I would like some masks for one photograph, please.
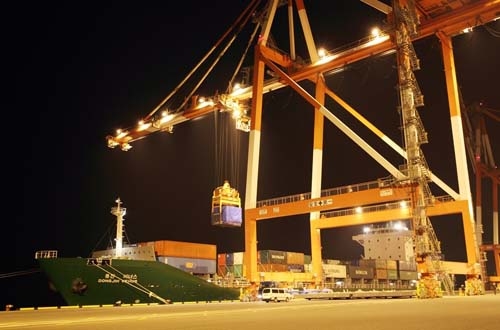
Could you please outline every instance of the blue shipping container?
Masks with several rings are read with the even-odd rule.
[[[241,225],[242,223],[242,210],[240,207],[232,206],[223,206],[222,209],[222,222],[225,224],[237,225]]]
[[[222,206],[222,214],[220,211],[219,207],[214,207],[211,217],[211,224],[216,226],[229,227],[241,227],[242,221],[242,210],[240,207],[232,206]]]

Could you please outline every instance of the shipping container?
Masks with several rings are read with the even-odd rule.
[[[217,268],[217,275],[223,277],[225,277],[227,275],[228,271],[228,269],[226,265],[218,265]]]
[[[373,279],[374,275],[374,270],[373,268],[357,266],[349,265],[347,266],[348,270],[348,273],[350,278],[355,279]]]
[[[409,261],[399,260],[398,262],[398,266],[400,271],[415,271],[417,270],[417,266],[415,261]]]
[[[390,270],[397,270],[398,268],[397,269],[398,265],[398,262],[395,260],[387,260],[387,269]]]
[[[226,265],[229,266],[233,265],[234,263],[234,254],[232,253],[226,253]]]
[[[304,253],[296,252],[286,252],[286,263],[290,265],[297,264],[304,264]]]
[[[236,265],[242,265],[244,262],[244,252],[234,252],[233,255],[233,264]]]
[[[171,257],[172,256],[162,256],[158,257],[158,261],[172,266],[193,274],[216,274],[216,259],[212,260],[195,258]]]
[[[226,263],[226,254],[224,253],[222,253],[217,255],[217,264],[220,266],[224,265],[225,267]]]
[[[226,206],[222,206],[222,214],[220,211],[219,207],[213,207],[211,218],[211,224],[215,226],[228,227],[241,227],[242,221],[242,211],[241,207],[228,205]]]
[[[375,259],[360,259],[358,263],[359,266],[364,267],[375,268]]]
[[[311,264],[312,260],[312,256],[310,255],[304,255],[304,264]]]
[[[375,271],[374,277],[377,279],[381,279],[385,280],[388,279],[388,273],[387,269],[382,269],[376,268]]]
[[[286,252],[282,251],[270,250],[260,250],[262,251],[258,251],[258,263],[263,264],[286,264]]]
[[[340,260],[332,259],[324,259],[323,262],[323,264],[329,264],[336,265],[341,264],[341,261]]]
[[[242,209],[241,207],[233,206],[227,205],[229,206],[222,206],[222,220],[223,224],[234,226],[241,226],[242,222]]]
[[[288,264],[287,267],[287,271],[292,272],[304,272],[304,264]]]
[[[400,270],[399,273],[399,279],[402,280],[417,280],[418,278],[418,272],[414,271],[408,271]]]
[[[322,264],[324,275],[328,277],[339,278],[346,278],[347,276],[346,265],[334,264]]]
[[[235,277],[243,277],[243,264],[233,264],[235,265],[228,266],[228,272],[232,274]]]
[[[259,264],[258,267],[258,272],[287,272],[288,270],[288,265],[284,264]]]
[[[387,272],[387,279],[392,280],[397,280],[398,278],[398,271],[393,269],[388,269]]]
[[[363,259],[359,260],[359,266],[366,267],[368,267],[378,269],[397,269],[397,265],[396,261],[384,259]]]
[[[157,256],[164,256],[179,257],[192,258],[207,259],[216,260],[216,245],[210,244],[195,243],[187,242],[164,240],[154,241],[154,245]]]

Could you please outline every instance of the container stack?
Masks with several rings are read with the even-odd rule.
[[[142,243],[140,244],[150,245],[154,246],[155,253],[157,260],[190,273],[197,275],[205,275],[210,276],[216,274],[217,260],[216,245],[208,244],[185,242],[165,240]]]
[[[373,270],[373,279],[375,283],[379,285],[384,286],[390,287],[392,283],[398,279],[397,265],[397,261],[388,259],[361,259],[358,264],[363,267],[372,268]]]
[[[400,280],[405,281],[410,281],[417,280],[418,278],[417,264],[413,261],[407,261],[401,260],[399,261],[398,262],[398,275]]]

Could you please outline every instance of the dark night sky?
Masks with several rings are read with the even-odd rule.
[[[234,21],[249,1],[217,1],[217,8],[207,1],[180,1],[173,5],[166,1],[146,5],[135,2],[109,1],[99,3],[77,2],[53,2],[12,8],[6,41],[9,45],[6,66],[13,92],[9,93],[12,104],[3,111],[8,120],[3,142],[9,156],[4,157],[5,206],[4,227],[0,234],[7,247],[15,246],[15,258],[0,267],[5,272],[31,267],[35,250],[56,249],[61,256],[88,256],[114,222],[109,210],[119,195],[128,209],[126,228],[131,242],[167,239],[217,244],[219,252],[243,251],[244,247],[243,228],[217,228],[210,225],[210,201],[213,188],[222,183],[215,180],[214,119],[210,116],[177,126],[173,134],[158,134],[136,142],[128,153],[107,148],[105,137],[121,126],[130,126],[153,109],[182,79]],[[295,93],[286,89],[265,96],[258,200],[303,192],[310,190],[313,112]],[[394,140],[401,144],[398,115],[394,56],[371,58],[353,65],[345,71],[327,78],[329,86]],[[423,148],[431,169],[450,186],[457,188],[442,62],[438,39],[431,37],[415,43],[422,69],[416,74],[427,104],[419,110],[431,142]],[[456,37],[454,41],[458,78],[466,103],[482,101],[493,109],[500,109],[499,78],[500,40],[480,26],[472,34]],[[317,46],[333,49],[368,35],[372,26],[383,22],[384,15],[357,1],[305,2]],[[323,178],[323,188],[375,180],[389,174],[326,121]],[[269,221],[258,226],[259,248],[310,253],[308,215]],[[323,254],[329,258],[357,258],[362,251],[350,238],[358,229],[342,228],[323,232]],[[446,255],[456,260],[465,257],[460,219],[436,221],[436,229]],[[237,187],[244,198],[245,173],[248,135],[241,133],[241,164]],[[218,76],[216,68],[214,81],[201,89],[209,94],[225,90],[230,76],[227,69]],[[360,129],[359,133],[397,166],[402,160],[367,132]],[[496,160],[500,160],[498,122],[488,124]],[[339,106],[327,104],[329,108],[355,127],[351,119],[342,115]],[[288,49],[286,35],[276,30],[276,39],[281,36],[282,49]],[[229,60],[235,66],[240,55],[230,55]],[[498,21],[488,25],[499,33],[500,25]],[[485,219],[486,230],[492,225]]]

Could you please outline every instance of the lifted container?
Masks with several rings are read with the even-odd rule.
[[[236,189],[230,187],[229,183],[226,179],[223,185],[214,189],[212,200],[211,221],[212,225],[224,227],[240,227],[242,223],[242,216],[241,201],[239,193]]]

